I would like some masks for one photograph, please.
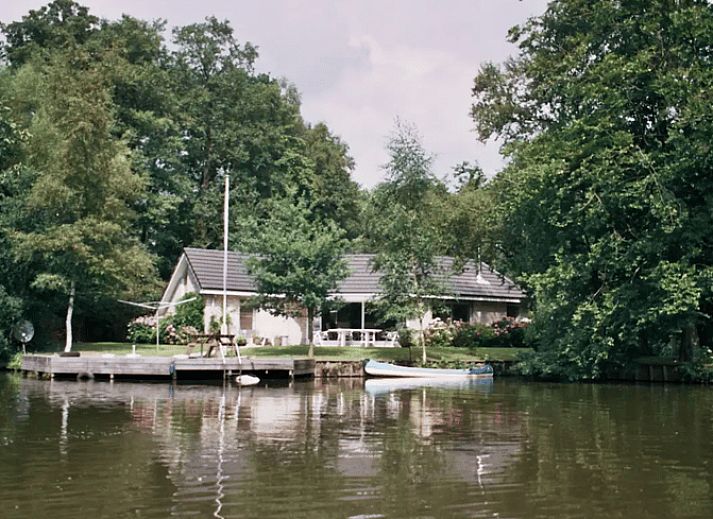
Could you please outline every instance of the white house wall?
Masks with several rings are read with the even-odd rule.
[[[507,303],[497,302],[485,302],[479,301],[473,303],[471,307],[471,323],[491,324],[499,321],[507,317]]]
[[[204,332],[209,333],[212,319],[222,323],[222,296],[210,295],[204,295],[205,308],[204,315]],[[227,334],[239,335],[240,315],[241,307],[239,298],[235,296],[228,296],[226,305],[228,321],[228,329]]]
[[[272,315],[268,310],[255,310],[254,317],[253,328],[256,336],[267,338],[275,345],[275,338],[287,336],[288,344],[293,345],[297,345],[306,342],[305,323],[305,318],[297,318],[277,316]]]
[[[181,280],[177,283],[176,288],[172,297],[171,296],[171,300],[177,302],[187,294],[193,292],[197,292],[198,290],[196,285],[189,272],[186,268],[184,274]]]
[[[415,330],[419,330],[421,327],[421,321],[418,319],[407,319],[405,324],[407,328]],[[426,313],[423,322],[425,328],[428,328],[433,319],[433,312],[429,309]]]
[[[199,288],[197,283],[189,268],[185,256],[182,256],[170,279],[167,287],[161,299],[161,302],[178,303],[187,293],[194,292],[199,292]],[[175,313],[175,306],[172,306],[159,310],[159,315]]]

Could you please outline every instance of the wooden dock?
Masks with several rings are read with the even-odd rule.
[[[311,359],[243,359],[241,364],[236,357],[230,357],[223,360],[219,358],[178,358],[154,356],[122,356],[92,355],[72,357],[64,357],[57,355],[47,355],[29,354],[22,357],[22,371],[52,378],[56,376],[93,378],[104,377],[111,379],[118,377],[138,379],[145,378],[161,378],[180,379],[182,375],[187,378],[207,378],[226,377],[240,374],[254,374],[258,376],[293,377],[314,377],[315,361]]]

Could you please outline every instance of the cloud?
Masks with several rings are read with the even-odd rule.
[[[388,160],[383,146],[397,116],[415,124],[423,135],[426,148],[436,156],[435,167],[436,173],[442,176],[448,173],[451,167],[462,160],[473,160],[483,156],[484,146],[477,143],[469,116],[469,92],[477,65],[469,62],[456,55],[441,50],[396,44],[386,46],[369,33],[350,37],[349,45],[353,52],[367,55],[366,60],[344,70],[328,91],[313,95],[306,90],[303,99],[305,116],[309,119],[324,120],[349,143],[357,162],[356,179],[369,187],[382,179],[383,173],[380,166]],[[491,164],[500,160],[495,149],[490,159]]]

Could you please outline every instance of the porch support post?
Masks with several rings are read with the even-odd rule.
[[[362,330],[361,334],[361,338],[364,346],[368,346],[368,340],[364,331],[365,327],[365,301],[361,301],[361,326]]]

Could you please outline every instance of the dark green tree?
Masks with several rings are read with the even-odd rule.
[[[32,10],[19,21],[0,25],[6,41],[2,48],[2,53],[7,61],[14,67],[19,67],[38,57],[48,59],[55,50],[65,50],[69,47],[80,45],[86,42],[95,34],[99,27],[99,19],[89,14],[88,9],[71,0],[55,0],[37,10]]]
[[[23,301],[17,294],[15,289],[18,281],[22,277],[22,273],[17,271],[14,264],[7,234],[7,223],[11,216],[13,205],[12,197],[15,191],[15,184],[22,152],[22,144],[27,135],[18,126],[12,117],[10,108],[0,98],[0,271],[5,272],[0,281],[0,358],[4,358],[10,350],[11,340],[10,336],[13,325],[19,320],[23,307]]]
[[[447,252],[456,259],[456,266],[463,265],[468,261],[473,261],[478,269],[482,261],[487,261],[491,266],[500,261],[501,251],[500,238],[502,223],[498,218],[493,191],[487,183],[485,175],[480,167],[464,162],[454,167],[454,176],[456,183],[456,191],[443,200],[447,207],[443,209],[444,219],[443,233],[446,241]]]
[[[322,218],[332,220],[345,230],[347,238],[354,239],[359,235],[359,229],[360,209],[359,204],[360,194],[358,184],[352,180],[351,173],[354,167],[354,161],[348,154],[348,146],[338,137],[332,134],[327,126],[323,123],[319,123],[307,128],[304,138],[306,142],[306,154],[313,163],[313,178],[310,188],[315,210]]]
[[[119,294],[123,291],[144,287],[152,281],[153,270],[151,258],[130,233],[130,222],[134,215],[129,206],[143,190],[144,179],[130,169],[130,153],[125,144],[112,136],[113,119],[109,92],[103,76],[82,53],[70,53],[64,56],[56,55],[43,70],[30,69],[25,71],[37,86],[33,103],[36,107],[26,143],[26,166],[32,179],[31,188],[23,196],[20,214],[10,233],[16,258],[34,266],[33,288],[63,293],[67,298],[66,329],[66,351],[72,346],[72,317],[77,293]]]
[[[270,204],[270,217],[260,224],[253,247],[255,255],[249,262],[249,268],[256,281],[258,293],[255,303],[270,310],[277,315],[306,317],[310,357],[314,357],[313,322],[317,311],[323,307],[339,282],[348,274],[346,262],[343,257],[347,243],[343,236],[343,231],[331,220],[322,219],[305,198],[295,194],[289,198],[273,199]]]
[[[633,2],[560,0],[552,1],[543,15],[511,30],[509,39],[519,47],[519,55],[501,66],[485,64],[475,80],[473,114],[480,138],[501,137],[511,162],[495,181],[494,189],[504,229],[502,239],[511,272],[527,283],[535,295],[535,325],[540,334],[541,354],[546,356],[553,372],[572,379],[601,377],[609,367],[626,364],[637,355],[664,352],[674,344],[682,359],[691,359],[699,337],[711,344],[713,249],[710,239],[711,215],[710,137],[713,133],[711,112],[713,7],[703,0]]]
[[[183,246],[219,246],[222,234],[222,179],[226,174],[231,176],[231,244],[243,248],[257,222],[268,217],[269,199],[283,197],[293,190],[310,201],[315,213],[335,222],[351,238],[360,234],[358,211],[353,205],[364,197],[350,177],[352,165],[347,146],[322,124],[311,127],[301,119],[299,95],[293,85],[253,71],[257,52],[250,43],[238,43],[229,24],[209,17],[205,22],[175,28],[170,49],[164,40],[165,21],[142,21],[126,15],[117,20],[98,19],[80,5],[69,0],[57,0],[1,27],[4,38],[0,74],[0,99],[5,99],[18,130],[25,131],[35,124],[44,85],[36,79],[46,73],[62,55],[82,55],[85,66],[100,75],[110,98],[106,106],[111,112],[110,138],[125,144],[129,169],[141,173],[143,187],[127,202],[134,216],[125,221],[126,232],[155,256],[161,277],[167,278]],[[30,156],[18,158],[18,166],[6,180],[2,232],[33,228],[24,202],[35,181],[36,168],[30,167]],[[20,294],[39,265],[20,259],[7,247],[14,274],[13,287],[6,286],[8,293]],[[34,314],[51,315],[59,306],[55,298],[29,291],[21,296]],[[95,301],[88,319],[111,320],[116,308],[107,301]],[[93,323],[92,330],[109,328],[101,323]],[[11,156],[3,150],[2,160]]]

